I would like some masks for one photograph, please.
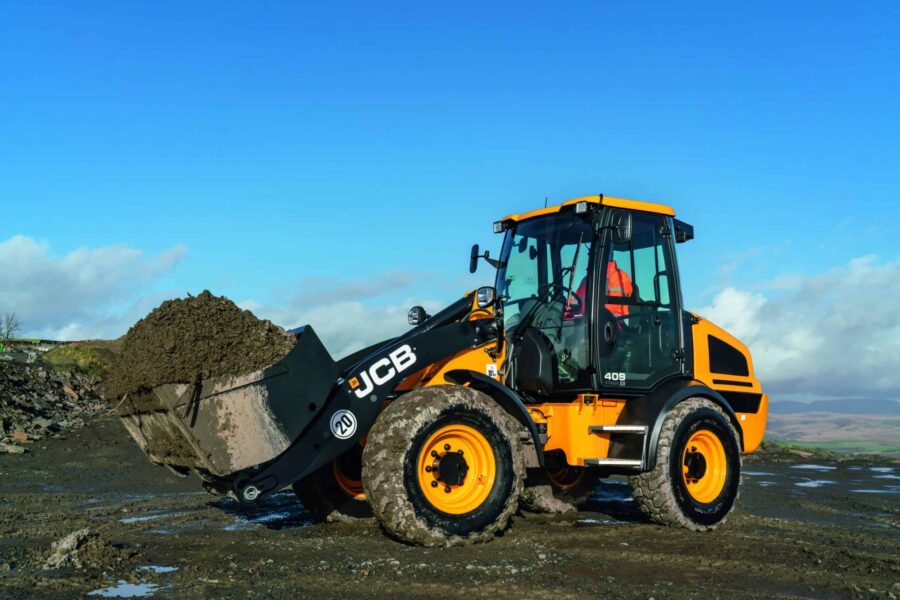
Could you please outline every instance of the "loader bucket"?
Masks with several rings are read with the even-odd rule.
[[[295,347],[281,360],[260,370],[244,375],[209,378],[198,384],[170,383],[140,393],[127,395],[116,408],[116,412],[131,435],[152,462],[167,466],[178,472],[194,470],[217,477],[223,477],[273,459],[286,450],[324,406],[339,375],[339,368],[310,326],[294,331],[298,338]]]

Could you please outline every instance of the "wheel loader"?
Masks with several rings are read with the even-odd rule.
[[[574,503],[588,495],[602,477],[628,476],[637,506],[654,522],[703,532],[723,523],[738,495],[742,455],[755,451],[764,436],[768,400],[755,376],[749,350],[731,334],[684,308],[675,247],[693,238],[693,227],[678,219],[670,206],[598,195],[499,219],[492,228],[504,238],[497,258],[473,246],[469,268],[474,273],[482,260],[496,270],[495,285],[473,290],[432,316],[419,306],[409,310],[410,330],[335,361],[309,325],[293,331],[297,344],[282,360],[251,374],[164,385],[126,399],[116,408],[127,429],[153,462],[201,476],[206,488],[250,504],[291,485],[310,511],[324,519],[376,518],[388,534],[415,545],[440,546],[486,541],[505,528],[527,488],[546,486],[561,500]]]

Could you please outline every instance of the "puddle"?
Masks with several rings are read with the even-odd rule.
[[[853,489],[849,491],[856,493],[877,494],[888,494],[886,495],[900,494],[900,489],[894,489],[889,488],[885,489]]]
[[[124,598],[145,597],[152,596],[159,588],[158,584],[146,583],[134,584],[120,579],[115,586],[95,590],[86,594],[89,596],[96,596],[108,598]]]
[[[891,467],[870,467],[869,470],[873,472],[882,473],[891,473],[895,470]]]
[[[152,572],[156,574],[162,574],[174,572],[178,570],[178,567],[164,566],[148,565],[137,567],[136,571],[147,571]]]
[[[597,502],[634,502],[632,495],[632,488],[627,482],[614,480],[608,480],[600,483],[590,497],[590,501]]]
[[[799,469],[821,471],[832,471],[837,470],[836,466],[823,465],[811,464],[801,464],[790,467],[794,469]]]
[[[141,516],[129,517],[120,519],[120,522],[124,524],[130,524],[144,522],[161,518],[178,516],[188,514],[184,512],[174,511],[148,511],[147,514]]]
[[[835,481],[827,480],[806,480],[808,481],[798,482],[793,485],[800,487],[813,488],[821,487],[824,485],[835,484]]]
[[[885,474],[883,475],[877,475],[873,477],[876,479],[899,480],[900,480],[900,476],[893,474]]]
[[[224,527],[224,531],[238,531],[261,525],[277,530],[304,527],[311,525],[315,522],[314,518],[298,500],[294,494],[289,492],[283,492],[272,495],[256,504],[246,505],[227,497],[212,504],[234,517],[234,521]]]
[[[774,486],[778,485],[777,482],[769,481],[760,481],[756,483],[762,487],[767,487]]]
[[[627,524],[626,522],[610,519],[587,518],[585,519],[580,519],[575,522],[575,526],[582,526],[605,525],[623,525]]]
[[[296,516],[289,512],[273,512],[251,517],[236,516],[234,522],[224,527],[224,531],[238,531],[246,529],[255,525],[282,525],[282,527],[272,527],[275,528],[283,528],[284,523],[291,521]],[[294,526],[301,526],[313,523],[311,517],[308,521]]]
[[[770,472],[760,471],[745,471],[747,470],[741,472],[742,475],[756,476],[775,476],[775,474]]]

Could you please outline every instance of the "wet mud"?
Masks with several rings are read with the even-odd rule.
[[[407,546],[385,537],[373,522],[318,524],[290,492],[281,492],[252,508],[202,491],[196,479],[175,477],[163,468],[151,466],[114,417],[106,415],[62,439],[42,440],[33,453],[0,457],[0,598],[134,597],[223,598],[416,598],[492,597],[497,598],[900,598],[900,465],[888,459],[837,460],[833,457],[764,454],[746,461],[739,505],[725,526],[711,533],[697,533],[651,525],[638,513],[627,481],[614,478],[601,483],[582,512],[558,516],[517,515],[504,535],[489,543],[448,549]],[[94,544],[82,566],[43,569],[55,541],[88,527]]]
[[[258,319],[250,311],[241,309],[230,300],[205,291],[198,295],[164,302],[131,328],[121,341],[121,349],[111,369],[107,385],[107,398],[113,403],[127,393],[142,391],[167,383],[194,383],[197,379],[225,375],[240,375],[252,372],[279,360],[294,346],[296,338],[270,322]]]

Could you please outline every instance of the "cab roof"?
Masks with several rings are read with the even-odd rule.
[[[581,202],[645,212],[660,214],[675,217],[675,210],[668,205],[599,195],[581,197],[569,200],[558,205],[543,208],[520,214],[512,214],[505,217],[500,221],[507,221],[520,222],[535,217],[558,212],[565,207],[571,206]]]

